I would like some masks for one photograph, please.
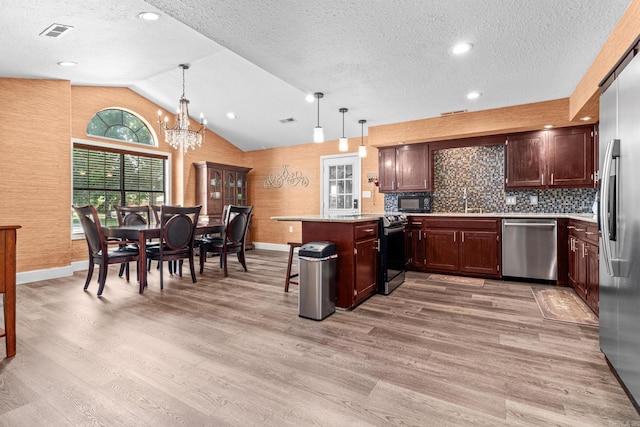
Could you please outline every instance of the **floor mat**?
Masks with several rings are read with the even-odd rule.
[[[429,274],[428,280],[434,281],[451,284],[467,285],[472,286],[482,287],[484,284],[484,279],[456,276],[437,274]]]
[[[599,319],[571,288],[555,288],[532,288],[533,294],[542,314],[545,319],[563,322],[573,323],[591,326],[599,326]]]

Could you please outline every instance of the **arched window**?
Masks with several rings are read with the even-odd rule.
[[[97,137],[121,141],[131,142],[151,146],[157,146],[155,134],[146,121],[142,118],[133,112],[118,108],[109,108],[97,112],[90,120],[87,127],[87,135]]]

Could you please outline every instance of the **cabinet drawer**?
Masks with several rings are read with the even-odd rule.
[[[597,224],[587,223],[586,222],[585,235],[585,240],[590,243],[596,246],[600,245],[599,244],[599,234],[597,228]]]
[[[421,228],[423,223],[425,219],[421,217],[417,217],[409,216],[408,219],[409,225],[413,227],[417,227]]]
[[[371,222],[369,223],[359,224],[354,227],[355,233],[355,239],[357,240],[369,237],[377,237],[378,228],[378,224],[375,222]]]
[[[597,229],[597,224],[592,223],[583,221],[575,220],[570,220],[567,227],[569,236],[576,238],[597,246],[599,245],[599,233]]]
[[[481,230],[498,231],[501,224],[499,219],[491,218],[473,217],[475,218],[462,218],[442,217],[436,218],[430,217],[432,218],[425,218],[424,221],[425,228],[439,228],[461,230]]]

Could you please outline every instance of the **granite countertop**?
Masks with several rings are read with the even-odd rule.
[[[589,222],[596,223],[597,219],[593,214],[577,213],[480,213],[446,213],[411,213],[406,216],[442,217],[463,217],[467,218],[480,217],[513,218],[561,218],[574,219]],[[274,216],[269,219],[280,221],[300,221],[323,222],[343,222],[352,223],[369,221],[378,219],[385,215],[385,213],[363,213],[358,215],[309,215],[287,216]],[[387,214],[394,214],[395,212],[386,213]]]
[[[377,220],[383,216],[383,213],[363,213],[365,214],[349,215],[310,215],[288,216],[274,216],[270,218],[271,220],[284,221],[297,221],[320,222],[332,222],[353,223]]]
[[[559,219],[563,218],[568,219],[574,219],[589,222],[596,223],[597,219],[593,214],[581,213],[519,213],[513,212],[491,213],[446,213],[426,213],[424,214],[416,213],[408,214],[411,216],[420,216],[435,217],[439,216],[456,217],[487,217],[510,218],[520,218],[524,219],[529,218],[552,218]]]

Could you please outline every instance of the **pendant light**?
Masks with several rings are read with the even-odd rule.
[[[367,151],[366,146],[365,146],[363,141],[364,131],[364,123],[366,123],[366,120],[362,119],[358,121],[361,125],[362,130],[361,131],[361,144],[359,147],[358,154],[360,158],[363,158],[367,156]]]
[[[348,139],[345,137],[344,132],[344,114],[349,110],[346,108],[340,108],[339,111],[342,115],[342,136],[339,140],[339,151],[344,152],[348,151]]]
[[[323,129],[320,125],[319,121],[320,113],[319,105],[320,103],[320,99],[325,95],[321,92],[317,92],[313,94],[316,99],[317,97],[317,127],[315,127],[314,132],[314,137],[313,142],[316,143],[323,143],[324,141],[324,134]]]

